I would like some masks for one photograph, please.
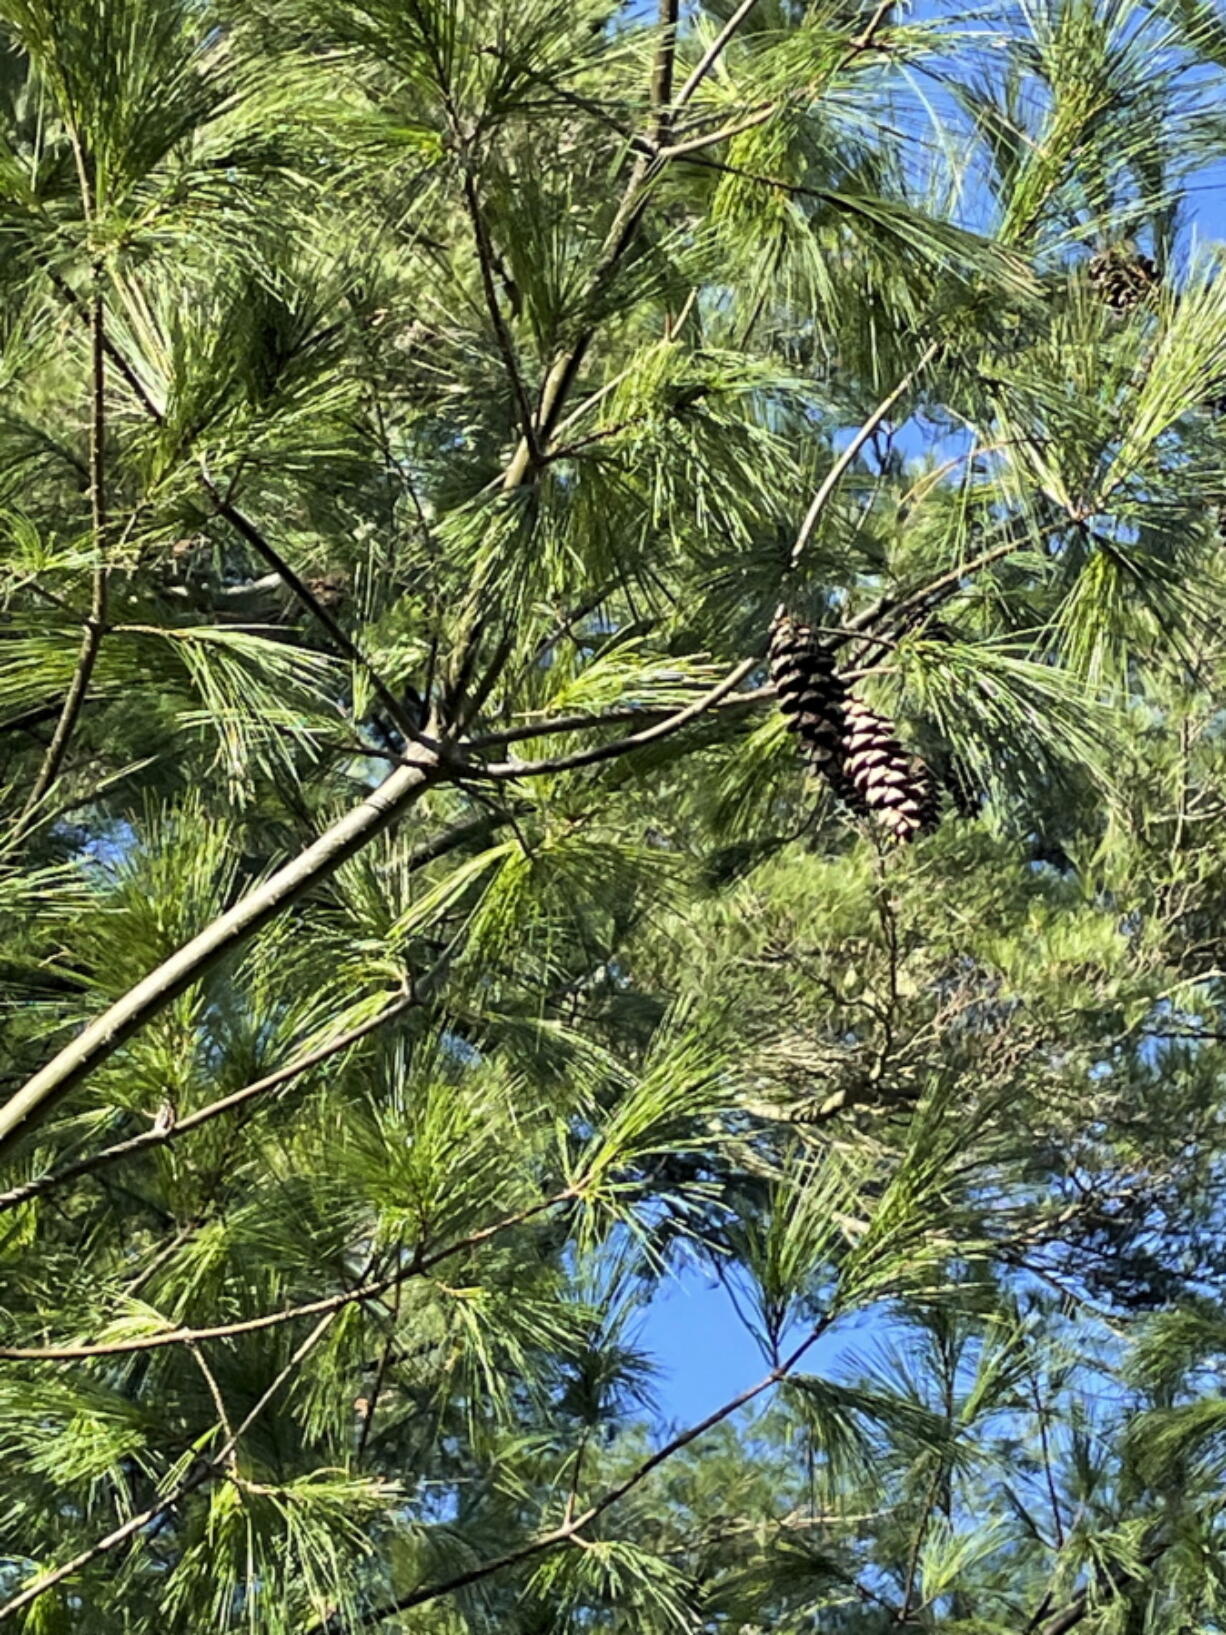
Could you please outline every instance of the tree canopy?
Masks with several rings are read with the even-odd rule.
[[[1209,1635],[1226,1627],[1224,1237],[1226,265],[1194,213],[1226,146],[1226,26],[1207,0],[1030,0],[960,15],[850,0],[661,0],[658,11],[593,0],[0,0],[0,1514],[0,1622],[34,1632],[458,1635],[569,1629],[845,1635]],[[676,1274],[722,1280],[762,1355],[759,1376],[703,1420],[661,1425],[641,1318]]]

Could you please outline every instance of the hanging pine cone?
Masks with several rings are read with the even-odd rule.
[[[780,708],[808,752],[810,765],[830,783],[835,795],[860,816],[874,816],[897,842],[906,843],[935,825],[939,817],[939,794],[925,764],[917,757],[909,757],[893,734],[893,725],[850,692],[836,670],[831,653],[815,641],[811,631],[780,612],[772,625],[769,660]]]
[[[811,630],[780,611],[771,625],[768,662],[780,709],[805,748],[811,768],[829,782],[836,796],[862,816],[868,811],[843,767],[844,711],[847,698],[847,688],[838,675],[830,652],[815,640]]]
[[[1088,278],[1101,298],[1114,314],[1123,315],[1151,294],[1159,282],[1156,265],[1150,258],[1117,245],[1095,255],[1088,264]]]
[[[893,734],[892,723],[855,696],[849,695],[845,708],[844,771],[855,786],[864,803],[898,843],[907,843],[939,822],[939,794],[926,765],[918,756],[909,756]]]

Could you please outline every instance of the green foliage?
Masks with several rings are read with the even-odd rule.
[[[569,1630],[971,1635],[1210,1635],[1226,1626],[1221,1179],[1226,899],[1221,538],[1226,497],[1226,280],[1219,246],[1190,248],[1184,187],[1221,153],[1221,22],[1193,1],[1056,0],[948,19],[835,0],[643,8],[599,0],[0,0],[0,1464],[0,1619],[32,1632],[475,1635]],[[767,628],[781,602],[831,646],[842,677],[947,789],[936,832],[894,852],[810,776],[767,684]],[[723,1405],[669,1404],[652,1354],[659,1298],[675,1279],[719,1288],[762,1359]],[[96,1041],[27,1121],[20,1087]],[[1102,266],[1134,269],[1130,300],[1109,300]]]

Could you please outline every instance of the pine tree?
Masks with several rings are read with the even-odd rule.
[[[1221,503],[1226,431],[1204,408],[1226,375],[1226,278],[1172,202],[1212,156],[1222,45],[1198,9],[1048,0],[976,33],[871,4],[662,3],[656,17],[603,0],[0,0],[0,808],[3,812],[0,1097],[0,1624],[103,1635],[693,1629],[1029,1635],[1219,1627],[1223,910]],[[674,1271],[725,1279],[762,1356],[760,1376],[701,1421],[661,1428],[638,1321]],[[938,821],[938,782],[958,789],[966,821]]]

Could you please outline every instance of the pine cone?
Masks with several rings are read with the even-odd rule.
[[[1152,293],[1159,281],[1155,263],[1144,255],[1131,253],[1121,246],[1115,246],[1094,256],[1088,264],[1088,278],[1112,313],[1121,315],[1132,309]]]
[[[909,756],[893,734],[892,723],[851,694],[845,707],[844,769],[859,793],[864,804],[899,843],[907,843],[939,822],[939,795],[925,763],[918,756]]]
[[[844,718],[847,690],[836,670],[831,653],[814,639],[811,629],[780,612],[772,623],[769,648],[769,665],[780,709],[805,748],[810,767],[828,781],[837,797],[862,816],[868,811],[843,767]]]
[[[925,764],[917,757],[909,757],[893,735],[892,724],[850,693],[836,669],[830,652],[814,640],[811,630],[780,613],[772,625],[769,660],[781,711],[807,750],[811,767],[828,781],[837,797],[859,816],[874,816],[898,842],[907,843],[937,823],[939,816],[939,794]]]

